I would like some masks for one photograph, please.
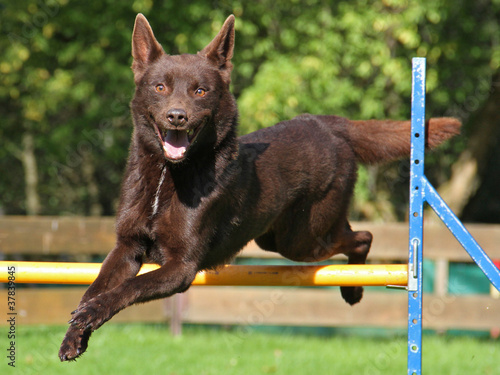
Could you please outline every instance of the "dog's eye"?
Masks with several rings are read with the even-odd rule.
[[[166,90],[166,88],[164,84],[157,84],[155,87],[156,92],[160,92],[159,93],[167,91]]]
[[[196,88],[195,95],[202,97],[206,95],[206,90],[202,88],[198,88],[197,90]]]

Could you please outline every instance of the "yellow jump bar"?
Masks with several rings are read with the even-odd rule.
[[[222,267],[215,271],[201,271],[196,277],[192,285],[257,286],[386,286],[390,285],[399,286],[407,286],[407,264],[387,265],[380,265],[366,265],[290,266],[230,265]],[[96,277],[102,264],[97,263],[4,261],[0,261],[0,283],[12,281],[19,283],[50,284],[91,284]],[[156,270],[160,266],[149,264],[144,264],[138,275]]]

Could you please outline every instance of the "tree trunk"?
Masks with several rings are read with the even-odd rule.
[[[461,154],[458,160],[452,167],[452,174],[450,180],[441,186],[438,190],[440,194],[457,216],[460,216],[465,206],[478,189],[481,183],[482,172],[490,155],[492,146],[500,124],[500,113],[499,109],[500,97],[500,88],[497,86],[500,81],[500,70],[493,77],[489,96],[484,105],[472,116],[470,120],[472,130],[469,138],[467,147]]]
[[[23,135],[22,142],[22,150],[20,156],[21,161],[24,169],[25,183],[26,211],[27,215],[36,215],[40,214],[41,210],[40,200],[38,192],[38,171],[35,153],[34,138],[33,134],[28,130],[26,130]]]

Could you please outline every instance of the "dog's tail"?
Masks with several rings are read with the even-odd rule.
[[[347,129],[348,137],[359,162],[368,164],[384,162],[410,156],[410,143],[411,121],[376,120],[358,121],[348,120]],[[461,122],[458,119],[446,117],[432,118],[426,123],[426,148],[431,149],[439,145],[448,139],[460,133]]]

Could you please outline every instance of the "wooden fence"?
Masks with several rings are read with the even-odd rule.
[[[355,326],[397,328],[405,328],[407,324],[407,294],[396,290],[387,291],[380,288],[366,288],[362,302],[352,307],[343,302],[338,291],[333,288],[300,288],[199,286],[190,288],[188,292],[175,297],[130,307],[113,318],[113,322],[172,322],[174,332],[178,332],[181,322],[232,325],[273,325],[347,327]],[[113,218],[37,217],[1,217],[0,222],[0,257],[11,260],[58,260],[89,261],[92,257],[105,255],[112,249],[115,239]],[[440,330],[456,329],[490,330],[497,333],[500,328],[500,301],[497,294],[455,294],[459,288],[449,284],[449,265],[453,262],[466,263],[471,262],[469,257],[443,225],[434,223],[425,226],[424,258],[435,262],[434,291],[424,296],[424,328]],[[16,304],[20,324],[64,324],[87,287],[40,287],[18,288]],[[353,223],[353,230],[369,230],[374,234],[374,240],[368,260],[373,263],[407,263],[408,226],[403,223]],[[500,259],[500,225],[467,225],[469,230],[492,259]],[[239,254],[238,261],[259,259],[264,262],[280,258],[273,253],[262,251],[252,242]],[[0,288],[0,310],[6,312],[7,290]],[[0,319],[0,325],[5,325],[6,321]]]

